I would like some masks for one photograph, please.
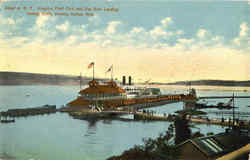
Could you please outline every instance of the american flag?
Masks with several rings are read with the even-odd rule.
[[[88,65],[88,69],[92,68],[94,66],[94,62],[92,62]]]
[[[231,106],[233,101],[233,98],[231,98],[225,105]]]
[[[106,73],[110,72],[113,68],[113,65],[109,66],[111,67],[106,71]]]

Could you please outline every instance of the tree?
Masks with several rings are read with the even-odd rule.
[[[169,142],[172,137],[173,139],[173,127],[174,126],[170,125],[165,133],[166,134],[161,134],[155,139],[150,138],[146,139],[143,139],[144,144],[142,145],[137,145],[132,148],[128,150],[123,152],[122,154],[118,156],[114,156],[107,159],[108,160],[175,160],[177,155],[177,153],[175,149],[175,146],[170,144]]]
[[[175,127],[175,143],[176,145],[179,144],[188,139],[191,138],[191,131],[189,127],[189,122],[186,118],[186,115],[180,115],[182,116],[177,116],[174,123]]]

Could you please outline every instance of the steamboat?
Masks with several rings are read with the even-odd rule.
[[[158,104],[162,104],[172,102],[176,102],[181,101],[185,99],[191,99],[195,100],[197,95],[189,94],[185,95],[183,94],[165,95],[161,94],[160,88],[137,87],[131,83],[132,79],[129,75],[129,81],[128,85],[120,85],[114,80],[111,75],[111,80],[105,83],[98,82],[94,77],[94,68],[93,70],[93,79],[88,83],[88,87],[79,91],[78,97],[74,100],[68,103],[63,110],[71,112],[78,111],[88,111],[90,110],[95,111],[114,110],[128,108],[137,108],[138,110],[138,106],[141,106],[147,104],[153,105]],[[94,63],[90,63],[89,68],[94,67]],[[123,84],[125,84],[125,76],[123,76]],[[113,69],[111,68],[107,71],[112,71]]]

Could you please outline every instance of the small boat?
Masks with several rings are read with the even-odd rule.
[[[249,105],[245,107],[250,107],[250,105]]]

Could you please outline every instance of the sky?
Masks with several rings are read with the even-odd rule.
[[[213,79],[230,80],[250,80],[250,2],[245,1],[199,0],[191,1],[177,0],[179,1],[146,0],[58,0],[1,0],[0,5],[0,71],[30,72],[35,73],[79,75],[81,72],[83,76],[92,76],[92,70],[87,68],[91,62],[95,62],[95,77],[110,78],[110,72],[106,73],[110,66],[113,65],[113,73],[115,78],[121,79],[122,75],[132,76],[134,82],[141,82],[149,80],[153,82],[170,82],[188,80]],[[82,13],[84,16],[74,16],[70,14]],[[101,8],[98,12],[93,8]],[[64,15],[55,15],[56,12]],[[41,12],[51,13],[45,15]],[[33,14],[39,12],[39,16]],[[13,9],[15,7],[21,9]]]

